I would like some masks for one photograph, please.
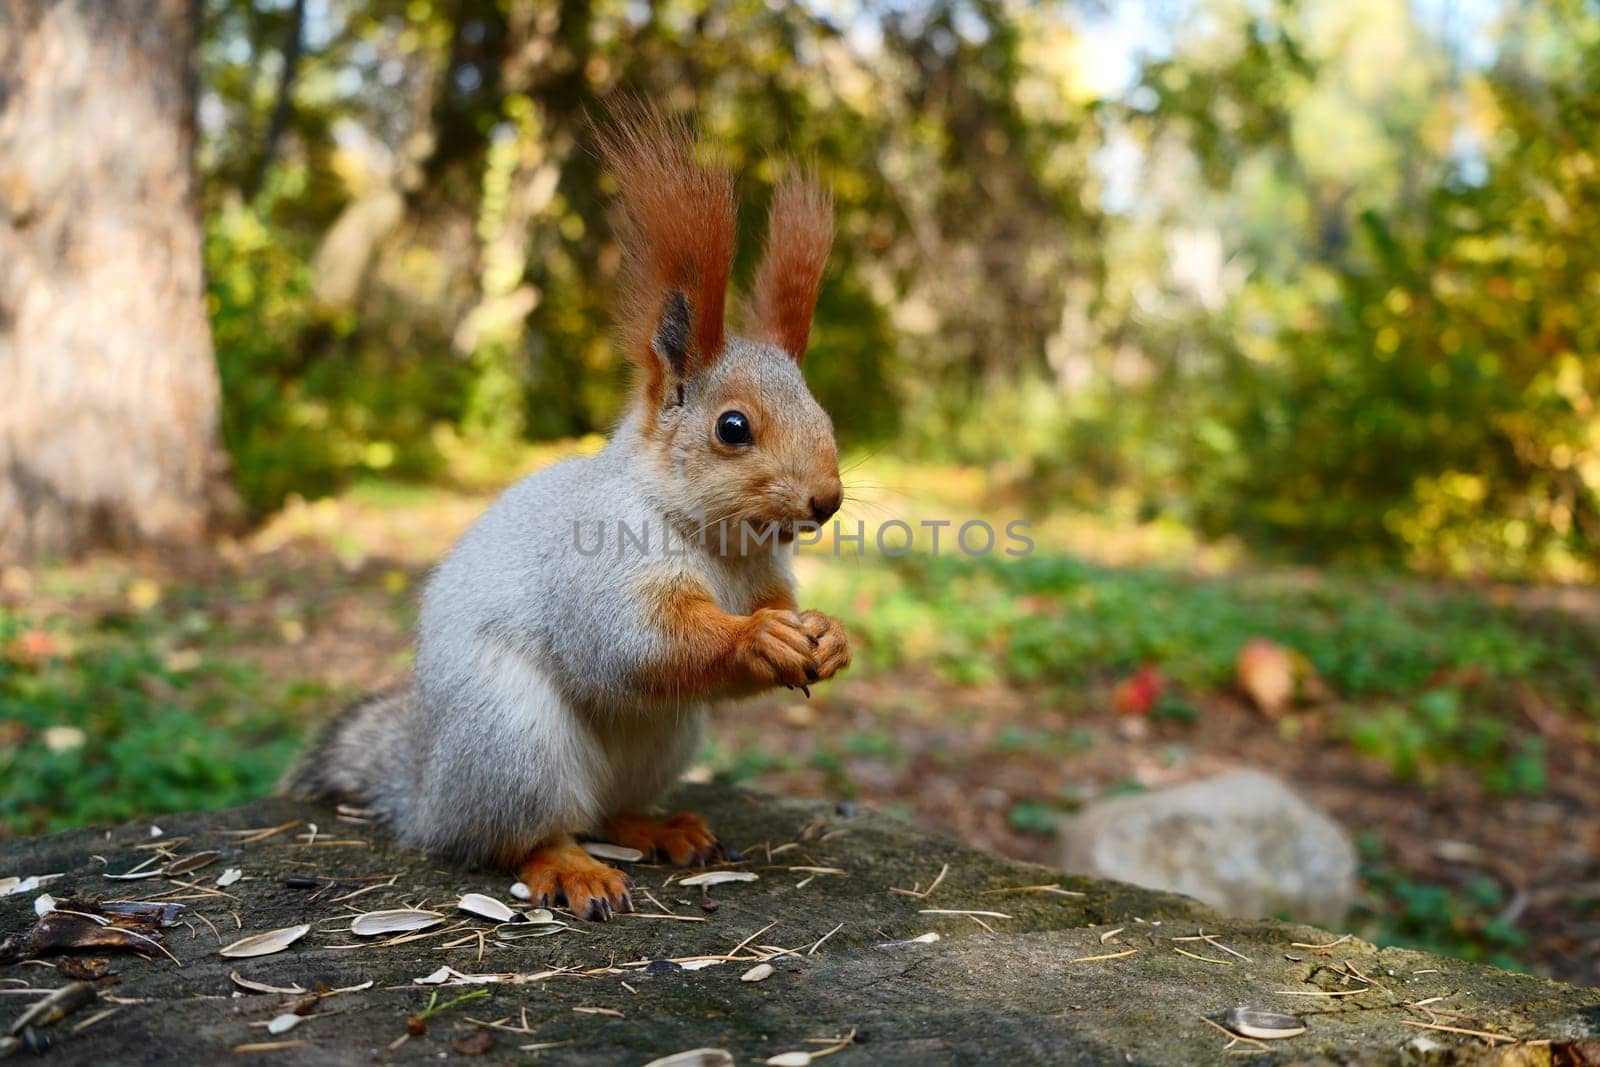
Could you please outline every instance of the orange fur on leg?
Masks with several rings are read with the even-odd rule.
[[[668,648],[662,658],[641,671],[640,683],[657,699],[691,699],[748,694],[779,686],[798,687],[810,683],[817,668],[814,639],[804,631],[800,617],[787,608],[758,608],[748,616],[732,615],[720,608],[703,585],[691,579],[675,578],[649,586],[644,593],[654,609],[648,614],[663,629]]]
[[[775,584],[761,591],[755,598],[752,610],[769,609],[778,610],[797,611],[798,607],[793,590],[784,584]]]
[[[581,918],[609,920],[616,911],[631,912],[634,908],[630,893],[631,881],[625,873],[596,859],[583,850],[570,835],[560,835],[531,852],[518,866],[518,877],[529,890],[532,902],[549,908],[564,903],[569,910]]]
[[[602,836],[618,844],[639,850],[649,856],[665,859],[678,866],[703,864],[717,856],[721,850],[715,835],[701,817],[689,812],[680,812],[664,820],[642,815],[620,816],[609,821],[602,830]]]

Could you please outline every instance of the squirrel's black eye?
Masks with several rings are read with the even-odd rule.
[[[752,431],[748,417],[740,411],[732,410],[720,414],[716,424],[716,433],[719,441],[728,446],[750,445],[754,443]]]

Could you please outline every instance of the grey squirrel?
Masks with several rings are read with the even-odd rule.
[[[643,813],[687,768],[698,748],[709,700],[825,681],[850,664],[850,643],[839,620],[797,607],[789,552],[747,533],[765,530],[787,545],[804,524],[826,522],[843,497],[832,423],[804,383],[800,368],[832,235],[832,198],[813,178],[791,172],[774,191],[765,251],[753,283],[744,337],[726,331],[723,315],[734,250],[735,204],[731,171],[709,161],[687,126],[646,105],[630,105],[598,134],[601,157],[619,184],[618,238],[623,252],[618,337],[637,373],[632,405],[603,452],[543,469],[509,488],[463,537],[427,583],[422,600],[414,674],[408,685],[354,704],[328,726],[285,784],[302,798],[351,800],[369,807],[405,844],[515,871],[537,901],[600,920],[632,907],[628,877],[581,850],[576,835],[594,835],[686,866],[722,854],[706,822],[688,812],[660,821]],[[600,533],[625,529],[645,537],[585,545]]]

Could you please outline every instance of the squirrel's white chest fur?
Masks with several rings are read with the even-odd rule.
[[[761,590],[789,581],[787,553],[763,549],[745,559],[718,558],[703,550],[664,552],[665,519],[651,509],[621,458],[606,453],[541,471],[510,489],[468,533],[427,584],[419,626],[414,698],[417,740],[413,816],[404,822],[409,843],[492,861],[553,833],[596,828],[609,817],[648,806],[689,766],[700,743],[707,706],[701,700],[645,701],[636,673],[657,659],[664,636],[638,591],[643,583],[678,573],[698,580],[726,612],[746,615]],[[615,536],[620,522],[653,533],[648,552]],[[595,531],[607,530],[597,552]]]

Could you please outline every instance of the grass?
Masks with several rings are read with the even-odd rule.
[[[1366,891],[1355,909],[1354,921],[1374,943],[1417,948],[1513,970],[1527,970],[1517,954],[1529,944],[1527,936],[1499,916],[1507,904],[1505,890],[1493,879],[1480,874],[1458,887],[1415,880],[1406,876],[1394,863],[1387,848],[1368,832],[1357,840],[1362,857],[1361,878]]]
[[[1174,686],[1153,708],[1154,717],[1189,722],[1198,718],[1192,699],[1233,689],[1239,650],[1252,637],[1266,637],[1303,653],[1335,696],[1335,734],[1363,753],[1384,759],[1399,779],[1429,779],[1449,764],[1468,766],[1499,792],[1537,792],[1544,786],[1542,743],[1518,712],[1519,702],[1534,697],[1591,723],[1600,723],[1600,638],[1583,626],[1532,625],[1526,611],[1470,591],[1440,589],[1404,579],[1296,572],[1236,573],[1204,578],[1171,569],[1110,567],[1070,556],[1039,553],[1024,559],[912,556],[866,562],[823,560],[811,589],[817,605],[845,618],[860,647],[857,660],[867,671],[930,667],[953,685],[994,684],[1045,686],[1070,706],[1092,687],[1154,664]]]
[[[25,616],[7,612],[0,619],[0,741],[0,822],[13,832],[28,833],[94,822],[119,821],[154,812],[221,807],[269,792],[288,759],[295,741],[284,730],[286,709],[296,702],[287,691],[281,706],[263,700],[265,680],[249,665],[180,652],[164,652],[152,628],[110,621],[82,631],[37,626]],[[311,696],[316,687],[301,687],[301,696]]]

